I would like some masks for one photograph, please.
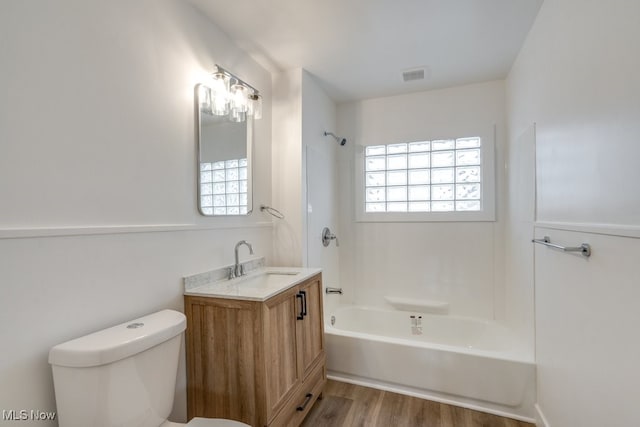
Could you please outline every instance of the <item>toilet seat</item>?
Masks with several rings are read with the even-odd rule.
[[[159,427],[252,427],[244,423],[233,420],[224,419],[216,418],[199,418],[194,418],[186,424],[182,423],[178,423],[167,421]]]
[[[225,419],[213,418],[199,418],[194,418],[186,424],[186,427],[251,427],[244,423],[238,421]]]
[[[222,418],[201,418],[195,417],[185,425],[188,427],[251,427],[250,425],[243,423],[239,421],[230,420],[226,420]]]

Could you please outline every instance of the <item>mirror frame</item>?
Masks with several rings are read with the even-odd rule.
[[[198,212],[203,216],[210,218],[242,218],[250,215],[253,211],[253,122],[254,120],[252,116],[248,116],[245,122],[247,133],[246,149],[247,155],[247,213],[236,215],[224,215],[204,214],[201,202],[201,174],[200,167],[202,160],[202,145],[201,124],[202,122],[199,98],[200,86],[210,87],[203,83],[197,83],[194,89],[195,119],[195,130],[197,154],[196,176],[197,188],[197,204]]]

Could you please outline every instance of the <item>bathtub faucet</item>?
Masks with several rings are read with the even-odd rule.
[[[326,287],[325,292],[327,294],[338,294],[342,295],[343,291],[342,292],[342,288],[328,287]]]

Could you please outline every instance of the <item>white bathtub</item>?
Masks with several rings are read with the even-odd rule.
[[[350,306],[335,309],[324,317],[329,376],[333,378],[417,396],[532,422],[535,393],[535,367],[531,355],[527,355],[508,329],[494,322],[477,319]],[[421,331],[412,327],[410,315],[421,316]]]

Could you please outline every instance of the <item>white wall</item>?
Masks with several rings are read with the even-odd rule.
[[[345,290],[345,299],[367,305],[384,306],[384,295],[448,301],[451,305],[451,313],[463,315],[500,319],[504,317],[503,213],[504,171],[505,125],[504,81],[496,81],[460,87],[368,100],[340,105],[338,109],[338,127],[340,134],[348,139],[347,150],[340,154],[341,256],[341,283]],[[357,145],[369,145],[456,136],[469,136],[467,132],[476,132],[496,124],[496,145],[497,222],[411,223],[367,223],[354,221],[354,150]]]
[[[520,336],[524,338],[524,342],[527,346],[529,354],[534,354],[535,343],[534,318],[534,272],[533,253],[534,249],[531,241],[534,236],[535,208],[535,141],[535,126],[532,124],[519,135],[512,136],[508,152],[507,171],[507,193],[506,198],[509,208],[505,214],[505,311],[506,323]]]
[[[284,219],[275,220],[274,237],[274,265],[285,266],[303,266],[306,262],[306,215],[304,215],[305,192],[302,155],[303,151],[302,138],[302,69],[295,69],[273,75],[273,172],[272,176],[273,188],[273,206],[284,215]]]
[[[339,248],[334,240],[327,248],[323,246],[321,237],[323,228],[328,226],[340,240],[341,234],[338,222],[338,200],[339,196],[338,159],[344,149],[331,136],[324,136],[324,131],[336,133],[336,105],[320,87],[312,75],[304,71],[302,77],[302,137],[305,148],[303,154],[306,173],[307,257],[307,265],[311,267],[321,267],[323,271],[323,286],[339,287]]]
[[[640,113],[640,83],[636,71],[640,62],[640,56],[636,55],[639,30],[636,24],[640,5],[626,0],[616,0],[606,3],[571,0],[552,0],[545,3],[509,77],[510,125],[512,133],[524,129],[534,120],[538,123],[538,221],[635,225],[640,224],[640,200],[630,196],[624,190],[629,184],[640,180],[640,168],[636,167],[637,141],[640,123],[637,119]]]
[[[640,82],[637,71],[640,67],[637,43],[640,38],[640,3],[624,0],[604,2],[572,0],[546,0],[508,79],[509,139],[512,145],[535,121],[536,125],[537,221],[536,236],[548,235],[560,244],[575,245],[585,241],[593,245],[593,254],[589,261],[536,246],[535,253],[535,324],[539,414],[550,426],[625,426],[638,424],[632,408],[636,407],[639,376],[640,344],[634,339],[640,319],[637,303],[640,297],[633,260],[640,256],[640,200],[634,187],[640,178],[637,160],[640,155]],[[522,300],[534,291],[521,286],[508,292],[511,297]],[[530,224],[511,224],[524,235],[530,234]],[[510,201],[510,210],[520,209],[515,198]],[[519,270],[512,273],[523,277],[529,273]],[[518,242],[509,242],[513,246],[523,245]]]
[[[637,275],[637,264],[640,253],[640,239],[537,227],[536,237],[550,236],[554,242],[566,245],[578,245],[584,241],[592,245],[593,255],[587,260],[580,255],[566,254],[536,245],[535,252],[536,355],[538,392],[537,402],[539,415],[544,417],[549,426],[612,427],[624,427],[637,425],[640,346],[637,339],[640,322],[640,311],[637,306],[640,299]]]
[[[259,88],[265,97],[263,119],[256,123],[256,204],[270,203],[271,75],[230,42],[226,36],[184,1],[145,1],[27,0],[0,2],[0,88],[0,273],[0,340],[3,346],[0,361],[0,409],[55,410],[54,394],[47,354],[52,345],[166,307],[183,310],[181,277],[233,263],[233,244],[242,238],[252,242],[258,255],[272,256],[272,232],[270,218],[258,212],[247,218],[226,219],[201,217],[196,210],[196,151],[194,133],[194,86],[218,62]],[[184,356],[179,373],[174,420],[186,419]],[[34,421],[31,425],[56,425]]]
[[[286,218],[275,221],[274,240],[274,264],[288,266],[310,266],[323,268],[324,286],[338,286],[339,274],[339,251],[334,242],[326,249],[321,242],[321,231],[326,225],[338,234],[338,196],[337,165],[338,147],[334,140],[323,135],[324,131],[336,131],[336,105],[321,88],[312,75],[303,69],[294,69],[274,75],[273,180],[274,206],[284,214]]]

